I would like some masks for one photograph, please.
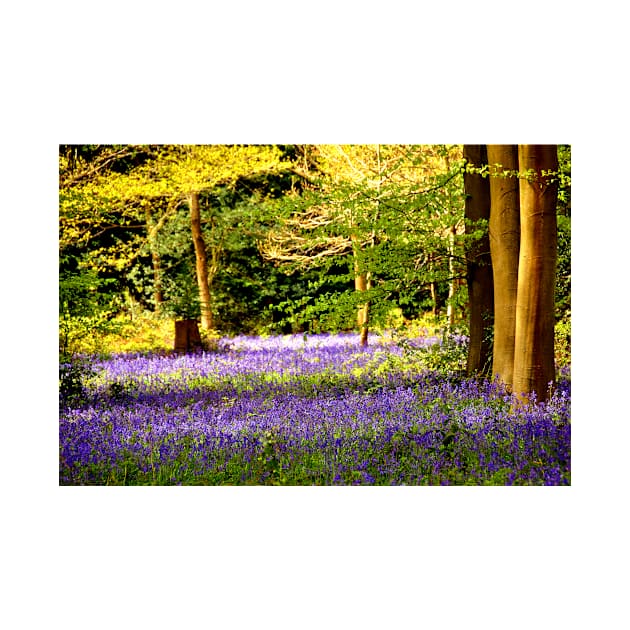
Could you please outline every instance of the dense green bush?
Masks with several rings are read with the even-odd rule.
[[[67,357],[60,359],[59,370],[59,401],[60,409],[74,407],[78,407],[88,402],[90,396],[87,382],[89,378],[94,376],[95,373],[89,360],[72,357]]]

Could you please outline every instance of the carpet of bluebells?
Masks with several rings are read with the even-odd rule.
[[[549,402],[513,408],[511,396],[496,382],[462,377],[461,373],[421,368],[418,351],[440,341],[421,337],[404,346],[387,338],[371,336],[367,348],[359,348],[355,334],[267,337],[239,337],[222,339],[215,351],[184,355],[117,355],[105,360],[92,359],[75,378],[75,387],[60,393],[60,485],[570,485],[570,379],[560,378]]]

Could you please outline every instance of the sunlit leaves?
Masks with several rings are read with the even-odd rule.
[[[126,268],[150,243],[154,251],[158,246],[157,235],[176,218],[177,210],[185,206],[188,193],[215,190],[218,186],[233,185],[240,178],[283,168],[280,150],[274,146],[252,145],[162,145],[142,148],[144,159],[128,168],[117,166],[116,159],[129,158],[137,154],[132,146],[102,148],[91,161],[82,161],[77,157],[71,164],[72,150],[60,154],[60,191],[59,195],[60,251],[70,247],[84,247],[107,232],[115,235],[114,242],[89,250],[85,263],[102,270],[108,267],[118,270]]]

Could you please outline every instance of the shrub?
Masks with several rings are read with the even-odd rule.
[[[420,369],[432,371],[445,375],[451,374],[460,375],[465,374],[468,351],[468,337],[460,331],[453,331],[434,329],[434,335],[416,338],[405,335],[397,337],[397,344],[403,349],[403,355]]]
[[[89,361],[85,359],[79,359],[75,357],[66,357],[60,360],[59,369],[59,401],[60,409],[68,408],[79,407],[88,402],[90,395],[86,384],[88,379],[95,374]]]
[[[555,325],[555,355],[556,367],[561,370],[569,368],[571,364],[571,326],[570,311],[567,311],[561,320]]]

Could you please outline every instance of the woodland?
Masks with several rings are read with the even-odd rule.
[[[571,151],[568,145],[383,145],[59,145],[59,307],[60,485],[196,484],[215,485],[570,485]]]

